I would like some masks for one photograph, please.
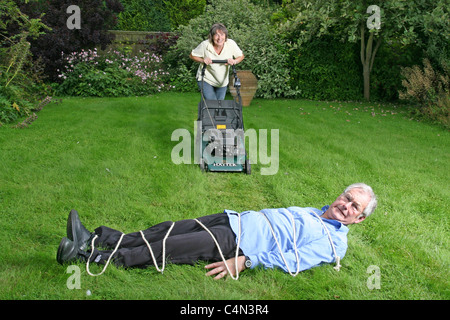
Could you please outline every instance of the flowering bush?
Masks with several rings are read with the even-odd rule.
[[[119,51],[115,50],[110,50],[103,54],[97,53],[97,49],[91,50],[90,49],[68,54],[62,53],[65,63],[64,70],[60,71],[59,77],[62,81],[58,89],[58,94],[64,95],[81,96],[119,96],[144,95],[169,90],[171,86],[167,85],[168,73],[162,69],[162,57],[146,52],[142,52],[137,56],[130,56]]]
[[[113,40],[113,35],[109,32],[117,23],[117,15],[124,10],[120,0],[30,0],[22,1],[14,0],[21,9],[23,13],[36,20],[41,21],[51,29],[45,30],[45,34],[41,34],[38,39],[31,39],[31,51],[34,58],[41,58],[44,66],[44,72],[50,82],[54,82],[58,80],[58,74],[57,69],[62,69],[64,61],[61,58],[61,51],[68,52],[78,51],[81,48],[91,48],[95,46],[104,49]],[[70,14],[66,12],[70,5],[76,5],[80,8],[81,14],[81,29],[68,29],[67,22]],[[1,4],[5,0],[0,0]]]

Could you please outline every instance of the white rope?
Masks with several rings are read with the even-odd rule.
[[[109,257],[103,269],[100,273],[96,274],[92,274],[89,269],[89,264],[94,251],[94,242],[98,236],[96,234],[95,236],[92,240],[91,245],[92,249],[86,265],[86,269],[88,274],[93,277],[98,276],[104,273],[106,270],[114,254],[115,254],[119,247],[125,234],[122,233],[118,242],[114,250],[110,256]]]
[[[239,230],[238,234],[239,232],[237,243],[235,258],[235,270],[236,274],[234,277],[230,270],[223,255],[221,248],[216,239],[210,230],[198,220],[194,219],[201,226],[208,232],[215,243],[220,255],[229,274],[233,280],[238,280],[239,278],[239,270],[237,261],[240,248],[241,232],[241,216],[238,212]]]
[[[238,224],[239,228],[235,258],[235,270],[236,274],[234,277],[231,272],[218,242],[210,230],[202,223],[198,219],[194,219],[203,229],[209,233],[215,244],[224,263],[229,275],[230,275],[234,281],[239,279],[239,269],[237,261],[240,247],[241,235],[241,214],[237,212],[238,218]],[[292,244],[295,250],[297,269],[295,273],[292,273],[285,258],[275,233],[272,225],[270,221],[264,213],[258,212],[264,216],[268,223],[272,234],[279,250],[284,263],[290,275],[294,277],[298,275],[300,268],[300,259],[298,254],[298,250],[296,242],[296,231],[294,216],[289,211],[293,232],[293,242]],[[162,248],[162,265],[161,269],[159,268],[151,246],[145,238],[144,234],[141,230],[140,233],[150,252],[154,264],[157,270],[161,273],[163,273],[165,266],[165,251],[166,241],[174,226],[175,222],[174,221],[163,239]],[[97,274],[92,274],[89,269],[89,265],[94,249],[94,242],[98,236],[96,234],[92,241],[91,245],[92,250],[86,265],[87,273],[92,276],[98,276],[104,273],[108,266],[112,257],[117,251],[124,236],[123,232],[114,250],[108,259],[106,264],[101,272]],[[320,221],[328,236],[335,258],[336,265],[333,269],[340,270],[340,257],[337,255],[335,247],[328,229],[320,217],[314,212],[313,213]]]
[[[161,269],[159,268],[152,249],[151,248],[150,244],[148,242],[145,238],[143,231],[140,231],[140,233],[149,250],[155,267],[156,267],[157,271],[163,274],[163,272],[165,268],[165,249],[166,239],[167,239],[175,224],[175,222],[173,222],[171,226],[165,236],[163,240],[162,249],[162,265]]]
[[[332,240],[331,235],[328,229],[321,218],[313,211],[312,211],[314,215],[318,218],[326,232],[333,251],[333,253],[335,257],[336,266],[334,267],[333,268],[338,271],[340,271],[341,266],[340,263],[340,257],[337,255],[334,244]]]
[[[300,267],[300,260],[298,254],[298,250],[296,242],[296,230],[295,223],[293,215],[289,211],[292,226],[293,230],[293,241],[292,245],[295,249],[296,260],[297,268],[296,272],[293,274],[290,269],[282,251],[281,247],[278,241],[270,221],[264,213],[260,212],[258,212],[264,216],[268,223],[272,234],[274,239],[275,240],[279,250],[284,263],[290,275],[294,277],[299,273]]]

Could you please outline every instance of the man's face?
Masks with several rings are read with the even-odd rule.
[[[366,192],[359,188],[355,188],[345,193],[341,194],[330,206],[326,212],[323,215],[324,218],[336,220],[346,225],[356,223],[362,222],[365,218],[364,216],[359,217],[370,201],[370,195]]]

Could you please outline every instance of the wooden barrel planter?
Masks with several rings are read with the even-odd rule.
[[[241,82],[241,86],[240,91],[243,106],[250,106],[252,100],[258,88],[256,76],[249,70],[238,70],[237,75]],[[234,87],[234,78],[231,74],[230,77],[229,90],[233,97],[236,97],[236,90]]]

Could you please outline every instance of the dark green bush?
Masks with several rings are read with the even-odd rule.
[[[171,24],[174,29],[181,25],[187,25],[190,20],[204,13],[205,8],[206,4],[206,0],[182,0],[184,1],[176,0],[164,0],[165,10],[170,20]],[[162,31],[161,29],[157,31]]]
[[[378,101],[396,101],[399,97],[398,92],[402,87],[401,80],[402,82],[401,69],[405,67],[409,67],[415,65],[420,60],[424,53],[421,49],[416,46],[412,45],[405,46],[398,43],[384,43],[380,47],[371,74],[371,99]]]
[[[363,84],[362,69],[360,59],[360,43],[340,42],[335,36],[324,36],[320,38],[314,38],[297,49],[290,51],[290,60],[292,64],[291,75],[292,81],[291,86],[298,86],[302,93],[298,97],[317,100],[363,100]],[[374,101],[394,101],[398,99],[398,91],[401,87],[401,67],[412,66],[423,53],[417,46],[403,46],[393,43],[384,43],[379,50],[371,74],[371,96]]]
[[[292,68],[291,66],[291,85],[299,88],[301,92],[297,97],[316,100],[355,100],[362,99],[363,88],[362,75],[362,71],[358,60],[356,44],[350,43],[343,43],[331,37],[322,37],[308,42],[298,49],[290,52]]]
[[[124,10],[117,15],[118,21],[117,25],[113,28],[116,30],[137,31],[171,31],[171,23],[165,8],[163,0],[120,0],[124,8]]]
[[[47,31],[37,39],[31,41],[31,51],[35,59],[40,58],[45,66],[45,73],[48,77],[50,81],[58,81],[58,69],[61,69],[64,62],[61,58],[61,52],[74,52],[83,49],[98,47],[105,49],[107,44],[111,43],[112,37],[107,31],[113,28],[116,22],[115,15],[123,9],[119,0],[64,0],[30,1],[26,3],[19,0],[14,0],[20,4],[20,7],[23,12],[32,18],[40,17],[43,13],[42,20],[47,26],[51,27],[51,31]],[[78,5],[81,11],[81,29],[69,29],[67,26],[67,20],[69,16],[66,11],[70,5]]]
[[[200,15],[204,12],[206,4],[206,0],[186,0],[182,1],[176,0],[120,0],[125,9],[118,14],[118,23],[115,27],[114,30],[139,31],[157,31],[166,32],[175,29],[181,25],[186,25],[191,19]]]

